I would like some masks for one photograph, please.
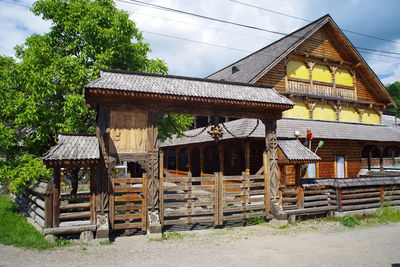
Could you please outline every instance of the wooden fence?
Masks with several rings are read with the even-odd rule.
[[[20,210],[24,212],[33,219],[36,224],[43,230],[43,229],[51,227],[53,222],[52,215],[52,199],[53,187],[51,182],[45,181],[40,181],[40,182],[29,185],[26,190],[25,194],[14,196],[15,203]]]
[[[282,202],[285,212],[289,215],[306,215],[320,213],[327,213],[331,211],[345,212],[348,211],[359,211],[372,208],[378,208],[383,205],[400,206],[400,177],[362,177],[364,178],[326,179],[303,179],[300,186],[285,186],[281,188],[282,192]]]

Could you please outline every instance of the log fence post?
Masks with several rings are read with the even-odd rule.
[[[60,171],[60,167],[55,167],[54,170],[54,180],[53,199],[53,227],[59,227],[60,221],[59,214],[60,216]]]

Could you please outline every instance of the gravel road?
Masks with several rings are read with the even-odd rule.
[[[0,245],[0,266],[290,266],[391,266],[395,264],[400,264],[400,224],[379,225],[368,227],[357,227],[353,229],[348,229],[335,222],[305,222],[283,229],[278,229],[268,226],[253,226],[183,232],[183,237],[164,241],[149,241],[144,235],[125,237],[119,237],[111,244],[101,244],[94,242],[87,244],[77,244],[57,249],[53,249],[41,252]]]

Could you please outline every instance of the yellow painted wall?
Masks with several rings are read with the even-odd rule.
[[[303,62],[291,60],[291,61],[288,62],[287,67],[287,73],[288,77],[305,79],[309,79],[310,77],[309,69],[307,67]]]
[[[312,74],[312,79],[315,81],[319,81],[323,82],[332,83],[332,75],[328,67],[323,65],[316,64],[313,69]]]
[[[352,86],[353,86],[353,80],[352,76],[348,70],[342,69],[337,69],[335,75],[335,83],[339,85]]]
[[[359,115],[354,108],[343,106],[339,114],[339,121],[346,122],[359,122]]]
[[[288,110],[283,112],[283,117],[286,118],[292,118],[309,119],[309,110],[307,106],[304,102],[300,102],[294,101],[295,105],[292,109]]]
[[[376,113],[376,111],[372,109],[367,109],[363,112],[362,117],[362,123],[369,124],[380,124],[380,117],[378,113]]]
[[[336,113],[332,106],[327,104],[317,104],[314,109],[313,112],[313,119],[316,120],[335,121],[336,121]]]

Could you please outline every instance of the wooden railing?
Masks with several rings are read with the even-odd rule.
[[[355,99],[355,97],[354,90],[338,85],[336,85],[336,90],[334,90],[333,86],[318,84],[316,83],[312,85],[308,82],[304,82],[298,81],[288,80],[287,91],[294,92],[310,94],[317,95],[337,97],[349,99]]]

